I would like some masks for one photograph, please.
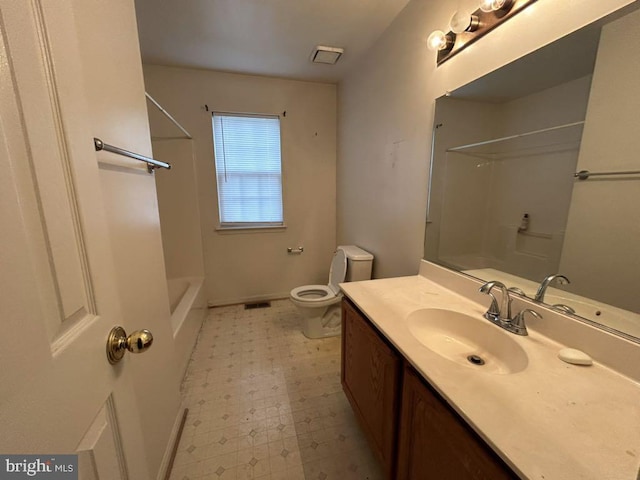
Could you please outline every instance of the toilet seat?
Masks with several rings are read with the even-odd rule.
[[[326,285],[308,285],[295,288],[291,291],[291,295],[295,298],[299,300],[307,301],[311,303],[326,300],[328,296],[335,297],[335,293]]]
[[[290,293],[290,297],[293,302],[304,306],[315,307],[325,307],[337,303],[341,300],[343,295],[341,293],[337,294],[327,285],[307,285],[295,288]]]
[[[290,292],[290,299],[299,306],[314,307],[325,307],[339,302],[342,297],[340,290],[339,283],[345,280],[347,264],[346,256],[343,250],[338,249],[334,254],[330,269],[328,285],[306,285],[295,288]]]

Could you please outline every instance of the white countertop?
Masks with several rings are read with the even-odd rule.
[[[424,308],[437,308],[453,310],[480,318],[487,308],[421,276],[406,277],[341,284],[343,291],[365,314],[380,331],[498,454],[522,478],[550,480],[554,479],[633,480],[639,479],[640,459],[640,384],[597,362],[589,367],[571,365],[558,360],[557,353],[564,346],[542,335],[529,326],[529,336],[522,337],[511,334],[526,352],[529,360],[527,367],[518,373],[502,375],[483,372],[472,365],[460,365],[444,358],[422,345],[410,332],[405,320],[411,312]]]

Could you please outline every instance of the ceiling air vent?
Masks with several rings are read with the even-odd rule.
[[[344,49],[335,47],[321,46],[316,46],[313,50],[310,58],[313,63],[329,64],[332,65],[336,63],[344,52]]]

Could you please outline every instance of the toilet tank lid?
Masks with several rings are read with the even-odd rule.
[[[372,260],[374,258],[372,254],[354,245],[348,245],[344,246],[338,246],[338,248],[344,251],[347,258],[353,261]]]

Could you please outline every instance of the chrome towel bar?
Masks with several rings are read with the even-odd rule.
[[[590,172],[587,170],[581,170],[581,171],[574,173],[574,177],[578,178],[580,180],[585,180],[592,176],[607,176],[628,175],[640,175],[640,170],[632,171],[603,172]]]
[[[171,165],[168,163],[156,160],[152,158],[116,147],[105,143],[100,138],[94,138],[94,146],[96,151],[100,151],[102,150],[131,158],[142,161],[147,163],[147,171],[152,174],[154,169],[159,167],[169,169],[171,169]]]

